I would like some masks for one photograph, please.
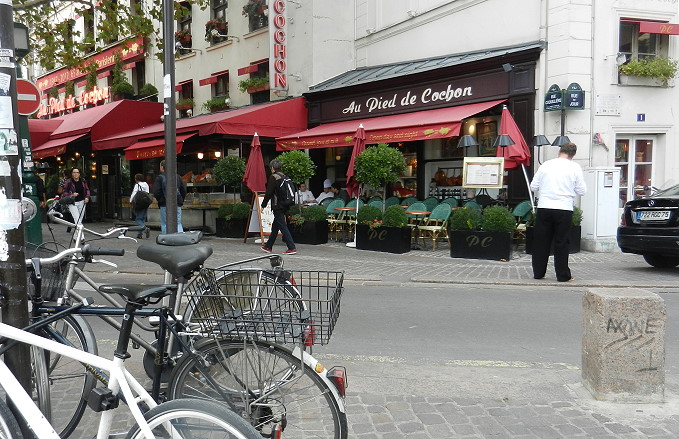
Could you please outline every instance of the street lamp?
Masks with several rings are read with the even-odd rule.
[[[21,23],[13,22],[13,29],[15,48],[15,54],[17,61],[22,60],[31,51],[28,33],[29,31],[27,26]]]

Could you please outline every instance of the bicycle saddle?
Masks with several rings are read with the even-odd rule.
[[[141,259],[158,264],[161,268],[167,271],[175,278],[187,276],[200,267],[204,262],[213,252],[212,247],[204,244],[199,244],[180,246],[171,246],[152,244],[144,244],[137,248],[137,256]]]

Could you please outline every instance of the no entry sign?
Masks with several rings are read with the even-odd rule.
[[[33,114],[39,109],[40,103],[40,92],[34,83],[23,79],[17,79],[17,101],[18,113],[25,116]]]

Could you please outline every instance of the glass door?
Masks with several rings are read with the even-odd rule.
[[[620,168],[620,187],[619,197],[620,201],[619,206],[622,207],[626,201],[640,197],[645,194],[645,187],[652,187],[654,147],[656,142],[654,136],[621,136],[616,139],[615,156],[615,165]]]

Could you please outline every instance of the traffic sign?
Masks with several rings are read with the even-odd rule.
[[[24,79],[17,79],[17,101],[18,113],[21,115],[28,116],[38,111],[40,105],[41,93],[34,83]]]

